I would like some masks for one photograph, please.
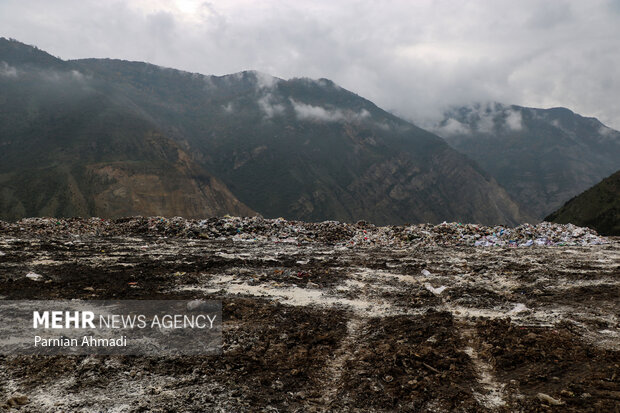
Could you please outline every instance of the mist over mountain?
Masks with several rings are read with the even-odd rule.
[[[594,118],[583,117],[565,108],[540,109],[489,103],[456,108],[446,112],[445,118],[433,129],[452,146],[476,161],[505,188],[522,207],[540,219],[559,207],[569,199],[585,190],[620,168],[620,133],[607,127]]]
[[[23,44],[3,40],[0,55],[3,87],[2,176],[11,195],[1,211],[5,217],[59,213],[57,208],[43,208],[38,205],[63,203],[62,214],[96,214],[96,208],[74,207],[78,205],[92,205],[91,180],[108,162],[139,162],[161,181],[173,170],[198,182],[224,182],[217,187],[226,193],[226,186],[243,204],[266,216],[310,220],[338,219],[343,221],[368,220],[382,225],[409,222],[440,222],[444,220],[515,224],[528,219],[505,191],[477,165],[447,145],[441,138],[387,113],[370,102],[326,80],[295,79],[284,80],[251,71],[218,77],[187,73],[143,63],[103,59],[90,59],[65,62]],[[136,187],[152,187],[137,171],[124,168],[123,179],[109,172],[104,181],[116,189],[106,192],[107,206],[119,200],[113,194],[134,193]],[[73,194],[69,178],[52,181],[49,167],[56,171],[71,165],[72,177],[85,175],[85,180],[77,179],[84,202],[76,196],[63,195],[63,201],[45,201],[59,196],[37,193],[30,181],[50,190]],[[166,152],[144,139],[155,135],[184,156],[170,158]],[[154,192],[164,197],[177,185],[162,186]],[[33,196],[27,203],[17,188],[27,187]],[[175,169],[179,157],[187,161],[188,170]],[[182,215],[188,212],[170,206],[168,213]],[[179,205],[185,191],[177,190]],[[229,205],[241,205],[228,197]],[[127,213],[117,208],[113,215]],[[239,214],[233,207],[227,213]],[[134,182],[129,187],[122,180]]]
[[[604,235],[620,235],[620,171],[616,172],[591,188],[567,202],[562,207],[545,218],[548,221],[560,223],[572,223],[576,225],[589,227]]]
[[[28,216],[90,216],[113,217],[142,214],[153,215],[200,217],[225,214],[254,215],[252,210],[237,200],[223,183],[200,167],[180,146],[164,135],[155,123],[107,83],[82,74],[71,65],[36,49],[18,43],[0,40],[0,219],[16,219]]]

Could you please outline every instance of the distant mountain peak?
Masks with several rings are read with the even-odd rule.
[[[566,108],[558,107],[547,109],[531,108],[493,102],[452,108],[446,111],[442,120],[432,129],[452,146],[475,160],[519,201],[523,207],[530,210],[541,219],[573,196],[586,189],[620,167],[620,133],[604,125],[595,118],[581,116]]]
[[[66,64],[62,60],[44,51],[39,49],[35,46],[25,44],[14,39],[1,37],[0,40],[0,61],[4,62],[8,65],[13,67],[23,65],[44,67],[47,68],[57,68]]]

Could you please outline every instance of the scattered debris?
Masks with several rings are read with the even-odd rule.
[[[317,242],[345,246],[350,248],[360,246],[464,246],[497,247],[574,246],[607,244],[609,241],[591,229],[575,226],[543,222],[535,225],[525,224],[512,228],[501,226],[492,227],[474,224],[444,223],[438,225],[424,224],[405,226],[390,226],[378,227],[371,224],[352,224],[329,221],[313,223],[256,217],[228,217],[193,220],[177,217],[172,218],[156,217],[134,217],[111,220],[96,218],[70,218],[66,219],[32,218],[23,219],[15,223],[0,221],[0,234],[11,235],[29,234],[43,236],[59,235],[128,236],[158,236],[203,239],[229,239],[248,242],[264,241],[298,244]]]
[[[436,288],[431,285],[432,284],[426,283],[424,284],[425,288],[431,292],[436,295],[440,295],[447,287],[445,286],[441,286]]]
[[[555,405],[556,406],[565,404],[563,402],[543,393],[538,393],[537,396],[538,399],[551,405]]]
[[[517,314],[528,310],[525,304],[519,303],[514,306],[514,308],[507,314]]]
[[[29,272],[26,274],[26,278],[27,278],[34,281],[41,281],[43,278],[43,276],[39,274],[33,272]]]
[[[593,232],[570,226],[543,224],[506,229],[456,224],[375,227],[369,224],[308,223],[280,220],[221,218],[200,221],[140,217],[121,220],[59,219],[50,227],[45,219],[24,220],[16,224],[0,222],[0,248],[7,256],[0,259],[0,299],[80,299],[97,300],[186,299],[192,308],[205,300],[222,300],[224,327],[221,356],[159,358],[62,356],[52,357],[0,356],[0,406],[19,392],[28,395],[27,405],[20,408],[13,399],[14,410],[43,412],[68,411],[457,411],[615,411],[620,390],[620,330],[618,315],[620,244],[616,238],[598,238]],[[37,284],[23,275],[33,270],[45,276]],[[494,248],[473,246],[480,238]],[[0,336],[10,336],[10,331],[0,331]]]

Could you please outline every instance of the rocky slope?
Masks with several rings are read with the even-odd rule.
[[[26,83],[37,89],[25,67],[30,66],[54,79],[74,78],[59,102],[57,93],[50,97],[50,105],[55,108],[61,103],[77,107],[71,117],[61,114],[44,117],[40,115],[38,95],[13,110],[14,115],[4,124],[3,146],[17,148],[33,147],[43,143],[56,142],[46,158],[54,165],[61,165],[90,149],[93,134],[99,136],[102,144],[111,134],[117,137],[110,145],[123,144],[129,135],[136,140],[136,133],[116,120],[108,119],[95,125],[90,122],[93,117],[73,94],[93,94],[109,102],[123,114],[148,126],[145,132],[153,130],[175,142],[202,168],[215,175],[246,205],[268,217],[280,216],[317,221],[328,219],[351,221],[362,219],[382,223],[461,221],[516,224],[528,219],[505,191],[472,162],[452,149],[440,138],[385,112],[370,102],[326,80],[293,79],[286,81],[255,72],[246,72],[220,77],[192,74],[136,62],[93,59],[65,62],[19,43],[4,40],[0,59],[6,66],[2,80],[8,87],[23,88]],[[24,153],[12,149],[4,154],[5,173],[15,172],[16,164],[21,167],[20,175],[34,175],[31,179],[37,181],[43,176]],[[62,156],[56,148],[69,135],[85,145],[78,150],[74,140],[69,140],[71,149]],[[135,161],[133,153],[142,151],[145,145],[137,143],[122,151]],[[15,181],[15,174],[6,177],[6,183],[19,188],[29,183]],[[39,215],[42,208],[28,208],[25,215]],[[116,192],[112,190],[100,197],[112,202]],[[79,130],[71,131],[56,127],[57,122]],[[70,211],[77,210],[71,197],[66,202]],[[142,178],[135,177],[135,185],[149,186]],[[18,98],[3,91],[5,102]],[[53,208],[42,210],[47,214],[62,214]],[[35,124],[41,130],[37,133],[29,132]],[[163,184],[156,192],[160,196],[165,192]],[[115,154],[109,161],[119,161]],[[86,203],[93,197],[85,195]],[[96,153],[106,146],[99,145]]]
[[[164,130],[184,145],[191,148],[197,159],[224,181],[241,200],[267,217],[285,217],[317,221],[327,219],[346,221],[367,220],[378,223],[437,222],[452,220],[513,224],[528,219],[494,180],[483,174],[475,164],[453,150],[438,137],[385,112],[370,102],[326,80],[295,79],[283,80],[256,72],[245,72],[219,77],[190,74],[136,62],[89,59],[73,62],[81,70],[119,85],[132,102],[158,120]]]
[[[177,143],[165,136],[155,122],[108,88],[107,84],[88,78],[70,65],[43,52],[14,42],[0,40],[0,159],[0,219],[16,219],[27,216],[90,216],[115,217],[140,214],[152,214],[170,216],[202,217],[227,214],[250,215],[256,214],[232,195],[226,186],[194,161]]]
[[[592,228],[601,234],[610,235],[620,235],[620,170],[578,196],[569,201],[559,209],[545,218],[545,220],[560,223],[571,223]]]
[[[485,105],[475,105],[450,110],[434,130],[455,148],[475,160],[504,187],[519,204],[540,219],[558,208],[571,198],[585,190],[620,168],[620,133],[607,127],[596,119],[583,117],[565,108],[539,109],[490,103]]]

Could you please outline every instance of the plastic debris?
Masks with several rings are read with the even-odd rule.
[[[421,274],[428,277],[429,276],[431,276],[431,274],[428,270],[424,269],[421,272]]]
[[[512,228],[501,226],[487,226],[474,224],[444,223],[438,225],[424,224],[405,226],[388,226],[378,227],[365,222],[354,224],[327,221],[316,223],[286,220],[282,218],[266,219],[259,217],[226,217],[195,220],[181,218],[147,217],[131,217],[112,220],[93,218],[70,218],[66,219],[32,218],[23,219],[15,223],[0,221],[0,234],[19,236],[25,232],[37,236],[152,236],[219,240],[228,239],[240,242],[264,242],[294,244],[301,244],[317,242],[337,245],[349,248],[370,246],[387,247],[467,246],[486,247],[512,247],[583,246],[609,243],[607,238],[600,236],[592,229],[574,226],[544,222],[535,225],[525,224]]]
[[[43,278],[43,276],[39,274],[32,272],[30,272],[26,274],[26,278],[27,278],[34,281],[41,281]]]
[[[565,403],[563,402],[543,393],[538,393],[537,396],[538,399],[551,405],[562,405]]]
[[[436,295],[440,295],[447,287],[445,286],[441,286],[436,288],[431,285],[432,284],[427,283],[423,286],[425,286],[425,288],[431,292]]]
[[[514,308],[507,314],[517,314],[528,310],[525,304],[519,303],[514,306]]]

